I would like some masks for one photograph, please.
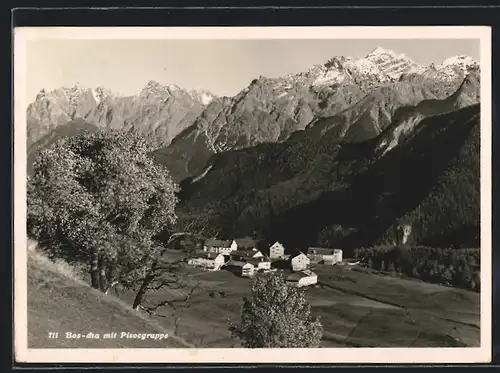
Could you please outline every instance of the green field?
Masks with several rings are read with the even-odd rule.
[[[307,295],[312,306],[313,314],[320,316],[324,327],[324,347],[358,346],[369,347],[428,347],[479,346],[479,307],[480,299],[478,293],[411,280],[382,276],[355,271],[346,266],[318,266],[313,269],[318,274],[319,285],[307,289]],[[200,287],[182,308],[174,310],[165,308],[161,313],[164,317],[158,317],[166,327],[173,328],[172,320],[177,319],[177,335],[198,347],[234,347],[240,344],[231,338],[228,329],[228,320],[235,322],[239,321],[242,298],[249,295],[251,280],[239,277],[226,271],[208,272],[189,268],[191,287],[196,284]],[[151,304],[164,299],[179,299],[184,297],[190,286],[185,288],[149,294],[148,299]],[[130,303],[133,294],[123,297]],[[224,292],[223,298],[218,292]]]
[[[28,348],[167,348],[171,347],[184,348],[192,346],[179,338],[174,336],[172,332],[156,321],[142,315],[115,297],[103,294],[93,289],[73,276],[71,267],[62,263],[53,263],[39,253],[30,251],[28,255],[28,282],[27,286],[28,304]],[[121,332],[159,334],[169,334],[168,339],[160,340],[133,338],[120,338]],[[67,331],[77,335],[99,334],[100,339],[88,338],[66,338]],[[104,334],[113,332],[117,333],[116,338],[104,339]],[[58,338],[49,338],[49,333],[58,333]]]
[[[239,277],[226,271],[206,272],[193,268],[185,267],[186,287],[147,294],[145,305],[150,305],[162,300],[183,299],[195,284],[197,288],[191,298],[174,309],[167,307],[156,310],[158,315],[152,316],[130,309],[134,293],[120,293],[119,299],[112,295],[104,295],[79,282],[65,276],[48,265],[31,258],[29,262],[28,307],[29,347],[176,347],[180,346],[203,347],[238,347],[240,343],[231,338],[228,328],[228,321],[239,322],[242,298],[250,293],[251,280]],[[314,315],[320,316],[324,328],[323,347],[428,347],[479,346],[479,307],[480,299],[478,293],[411,280],[360,272],[348,266],[317,266],[313,270],[318,274],[319,284],[306,289]],[[84,333],[89,331],[119,332],[123,330],[138,333],[166,332],[179,338],[170,338],[166,341],[114,340],[52,340],[47,338],[48,332],[64,333],[68,331]]]

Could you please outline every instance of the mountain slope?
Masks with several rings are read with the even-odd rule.
[[[419,101],[432,99],[441,100],[455,92],[466,75],[478,71],[478,64],[471,59],[457,57],[448,59],[440,66],[422,66],[404,55],[380,48],[376,48],[364,58],[334,57],[322,65],[316,65],[307,71],[276,78],[259,77],[232,99],[225,97],[213,101],[196,120],[191,128],[179,134],[168,148],[159,149],[155,154],[158,160],[174,171],[177,181],[192,177],[204,170],[211,155],[230,150],[242,149],[264,143],[284,142],[295,133],[319,124],[319,128],[343,127],[338,133],[338,137],[345,137],[353,141],[362,141],[378,135],[392,122],[394,113],[401,107],[416,105]]]
[[[479,127],[478,83],[477,76],[472,75],[465,79],[453,95],[441,100],[433,98],[419,101],[412,106],[399,105],[399,109],[393,110],[380,130],[374,131],[373,120],[347,120],[336,123],[321,121],[292,135],[287,141],[277,144],[263,144],[250,148],[218,154],[212,157],[207,164],[210,169],[193,183],[187,180],[183,183],[181,211],[187,214],[196,214],[213,210],[212,221],[230,235],[247,234],[254,231],[294,244],[328,243],[343,245],[348,248],[380,241],[391,224],[414,208],[430,193],[429,189],[446,170],[450,161],[460,150],[474,127]],[[472,161],[467,166],[459,169],[458,173],[476,173],[479,166]],[[473,209],[479,206],[470,198],[471,206],[466,215],[473,220]],[[362,126],[357,136],[342,136],[358,126]],[[435,167],[441,163],[441,168],[435,176],[428,172],[429,166]],[[462,192],[474,195],[476,185],[472,183]],[[428,235],[435,227],[418,237],[419,242],[430,239]],[[398,132],[405,135],[397,137],[397,146],[388,147]],[[394,210],[391,204],[396,199],[403,210]],[[319,218],[322,214],[330,217],[324,221]],[[367,112],[374,107],[367,104]],[[420,190],[411,188],[420,184]],[[424,173],[417,172],[419,166]],[[450,204],[449,212],[455,208]]]

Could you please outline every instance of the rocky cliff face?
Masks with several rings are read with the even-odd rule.
[[[138,95],[127,97],[120,96],[103,87],[91,88],[84,88],[77,84],[69,89],[64,87],[48,92],[41,90],[34,102],[27,107],[28,144],[32,144],[55,128],[74,119],[82,119],[99,127],[116,128],[122,128],[135,127],[145,134],[152,144],[158,146],[168,145],[173,137],[192,124],[205,107],[215,96],[208,91],[198,90],[187,91],[173,85],[165,86],[151,80]]]
[[[214,100],[200,115],[189,130],[179,134],[169,148],[158,150],[159,159],[172,169],[180,170],[179,179],[192,176],[201,171],[210,155],[231,150],[242,149],[264,143],[283,142],[295,133],[319,125],[316,130],[321,133],[334,128],[340,137],[350,142],[363,141],[380,135],[392,121],[399,108],[415,105],[424,100],[441,100],[453,94],[467,75],[478,72],[478,64],[469,57],[459,56],[446,59],[441,65],[422,66],[403,54],[377,47],[364,58],[334,57],[322,65],[314,65],[307,71],[276,78],[258,77],[234,97]]]

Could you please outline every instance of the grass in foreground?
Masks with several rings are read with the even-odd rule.
[[[307,296],[311,304],[313,315],[320,316],[324,331],[322,347],[479,347],[479,297],[477,293],[416,281],[380,276],[358,272],[338,266],[319,266],[313,270],[319,274],[320,282],[326,281],[328,286],[311,287],[307,289]],[[199,347],[216,347],[220,348],[239,347],[238,342],[231,338],[228,328],[228,319],[234,322],[239,320],[241,310],[242,298],[250,293],[251,280],[234,276],[226,271],[212,272],[204,272],[194,269],[188,270],[200,282],[202,287],[198,293],[187,301],[186,307],[177,311],[178,323],[178,335]],[[149,294],[150,299],[162,299],[167,296],[166,291]],[[226,295],[210,297],[209,293],[223,291]]]
[[[40,251],[31,245],[28,252],[28,348],[173,348],[187,348],[193,346],[173,335],[171,331],[137,311],[132,310],[130,306],[112,296],[103,294],[95,290],[79,279],[79,274],[69,265],[62,261],[51,261]],[[144,334],[168,334],[168,338],[163,340],[137,337],[133,338],[121,338],[121,332]],[[91,333],[100,335],[101,339],[85,338],[66,338],[66,333],[80,334],[85,336]],[[116,338],[108,339],[103,339],[104,333],[117,333]],[[58,333],[58,338],[49,338],[49,333]]]
[[[225,271],[205,272],[192,268],[186,268],[193,282],[199,283],[201,287],[191,299],[181,309],[175,310],[164,309],[160,311],[165,317],[150,317],[132,310],[129,305],[134,294],[121,294],[120,299],[94,291],[63,263],[52,263],[45,257],[30,252],[28,295],[29,346],[33,348],[40,347],[183,347],[182,341],[187,341],[190,347],[206,348],[215,347],[222,348],[239,347],[239,343],[231,338],[228,328],[228,320],[237,321],[240,316],[242,298],[250,293],[251,280],[235,276]],[[472,292],[416,281],[364,273],[336,266],[318,266],[314,270],[318,275],[323,286],[307,288],[307,295],[312,307],[313,314],[320,316],[324,327],[323,347],[479,347],[479,294]],[[47,339],[48,332],[90,332],[119,332],[124,331],[148,333],[174,330],[180,341],[171,337],[165,341],[116,340],[110,341]],[[148,294],[148,301],[153,302],[167,298],[183,297],[186,289]]]

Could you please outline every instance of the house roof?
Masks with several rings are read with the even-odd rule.
[[[319,255],[333,255],[335,251],[334,249],[324,248],[313,247],[309,247],[308,250],[308,254]]]
[[[317,275],[313,272],[309,270],[303,270],[305,271],[295,272],[291,274],[286,277],[286,280],[291,281],[299,281],[300,279],[306,277],[315,276]]]
[[[263,262],[270,262],[270,259],[268,257],[264,256],[263,257],[251,258],[246,259],[246,262],[253,264],[257,264]]]
[[[270,244],[270,247],[276,246],[280,246],[284,248],[284,245],[282,244],[278,241],[274,242],[271,246]]]
[[[217,253],[207,252],[198,252],[200,253],[196,253],[190,258],[198,258],[213,259],[217,258],[217,257],[222,254]]]
[[[248,250],[242,250],[238,249],[233,251],[232,251],[230,255],[235,256],[241,256],[250,258],[252,257],[260,251]]]
[[[224,265],[228,266],[239,267],[243,268],[244,266],[248,264],[253,265],[250,263],[244,262],[242,261],[230,260]]]
[[[304,274],[304,278],[306,276],[317,276],[316,273],[315,273],[312,271],[307,269],[300,272],[300,273]]]
[[[205,246],[216,247],[230,247],[232,243],[232,240],[226,240],[210,239],[206,239],[204,243]]]
[[[299,251],[298,251],[294,253],[289,256],[289,258],[290,260],[300,255],[306,255],[303,252]]]

